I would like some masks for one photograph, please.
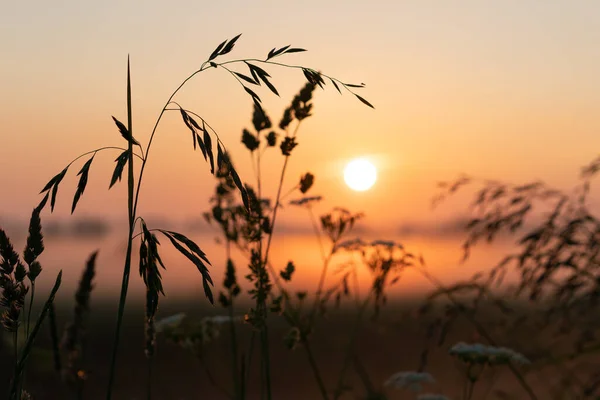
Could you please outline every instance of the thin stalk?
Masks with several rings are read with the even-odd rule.
[[[147,367],[147,400],[151,400],[152,386],[152,375],[153,357],[148,358]]]
[[[134,183],[133,146],[132,141],[128,141],[128,222],[129,226],[128,235],[128,242],[120,296],[116,327],[109,374],[109,379],[107,393],[107,400],[111,400],[116,367],[116,362],[121,329],[129,282],[130,275],[132,251],[135,216],[135,210],[133,193]],[[131,90],[130,67],[129,59],[128,57],[127,76],[127,106],[128,130],[133,138],[132,123]],[[142,163],[143,166],[147,160],[148,148],[146,152],[146,157]],[[138,181],[138,189],[140,181]],[[136,205],[137,203],[137,195],[136,197]]]
[[[153,128],[142,162],[134,196],[134,187],[133,144],[129,141],[128,152],[129,150],[128,175],[128,211],[129,225],[128,242],[125,263],[123,274],[116,329],[112,353],[107,394],[107,400],[111,400],[116,366],[116,361],[124,311],[125,304],[127,296],[131,265],[132,245],[136,214],[143,175],[148,159],[150,148],[158,126],[169,104],[173,98],[185,84],[197,74],[204,70],[206,63],[203,63],[200,69],[193,73],[183,81],[171,95],[163,107]],[[128,58],[127,81],[127,99],[128,129],[132,136],[131,84],[129,59]]]
[[[18,324],[16,329],[13,334],[14,354],[14,363],[15,371],[16,371],[18,364],[19,359],[18,354]],[[15,380],[17,378],[16,374],[15,376]]]
[[[48,316],[49,318],[50,332],[53,351],[53,355],[54,367],[55,371],[59,373],[62,369],[62,365],[60,352],[59,347],[59,342],[57,326],[56,315],[54,303],[52,303],[49,308],[49,312]]]
[[[254,353],[255,332],[256,331],[252,330],[250,338],[250,342],[248,348],[248,360],[245,364],[247,368],[245,377],[244,382],[248,382],[250,377],[251,366],[253,351]]]
[[[275,206],[273,212],[273,218],[271,222],[271,232],[268,237],[267,242],[267,246],[265,252],[264,260],[264,264],[267,265],[268,261],[269,252],[271,247],[272,239],[274,233],[274,229],[277,215],[280,204],[282,188],[289,159],[289,156],[285,156],[284,164],[282,170],[280,177],[277,193]],[[279,278],[275,272],[271,267],[271,273],[274,277],[275,282],[280,286]],[[292,136],[295,137],[298,130],[301,124],[301,121],[297,124]]]
[[[467,397],[467,400],[471,400],[473,397],[475,382],[470,380],[469,381]]]
[[[222,393],[226,398],[230,398],[232,397],[230,393],[222,386],[220,385],[210,370],[208,366],[200,356],[196,357],[203,368],[209,381],[213,387],[214,387]]]
[[[354,365],[355,369],[362,381],[369,396],[376,394],[377,392],[364,366],[360,361],[358,355],[354,355],[353,360]]]
[[[31,315],[34,301],[35,289],[35,281],[31,281],[31,291],[30,302],[28,312],[26,330],[26,338],[29,338],[30,331],[30,327]]]
[[[354,356],[354,347],[356,340],[358,336],[359,328],[362,321],[362,317],[369,303],[371,296],[371,294],[368,295],[360,307],[355,324],[352,331],[345,360],[340,373],[334,394],[333,400],[339,399],[342,394],[344,384],[345,376]]]
[[[330,400],[323,380],[316,361],[314,355],[310,346],[310,342],[304,337],[302,340],[303,347],[305,348],[309,363],[313,372],[316,381],[319,387],[323,400]]]
[[[240,376],[239,373],[240,373],[238,365],[238,348],[236,330],[234,318],[234,307],[233,303],[234,299],[233,295],[230,292],[230,302],[228,307],[230,320],[231,351],[232,355],[232,369],[234,389],[234,396],[235,400],[240,400],[241,398],[240,382],[239,381]],[[226,248],[227,260],[231,260],[231,255],[230,240],[226,240]]]
[[[266,391],[266,396],[267,400],[271,400],[272,398],[271,378],[270,369],[270,356],[269,352],[268,331],[265,320],[265,325],[261,331],[261,344],[262,354],[261,363],[264,369],[264,373],[263,377],[264,383],[264,387]]]

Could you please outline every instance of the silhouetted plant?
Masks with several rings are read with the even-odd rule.
[[[0,318],[3,328],[13,334],[14,370],[8,394],[8,399],[17,400],[30,397],[23,389],[27,361],[42,323],[52,303],[61,283],[62,271],[59,272],[54,285],[32,329],[31,328],[31,310],[33,306],[35,290],[35,282],[42,270],[41,264],[37,260],[44,250],[43,237],[40,218],[40,208],[35,208],[32,213],[26,245],[23,254],[23,258],[27,267],[22,263],[11,242],[4,230],[0,229],[0,288],[2,292],[0,298],[0,306],[4,309]],[[23,312],[26,305],[26,294],[31,290],[28,313],[26,319]],[[20,346],[19,333],[23,321],[25,324],[23,346]],[[29,286],[25,281],[26,277],[29,282]]]
[[[361,88],[365,85],[348,84],[307,67],[280,63],[272,60],[286,54],[301,52],[306,50],[287,46],[272,49],[265,59],[245,59],[216,62],[218,58],[230,53],[240,36],[223,41],[200,67],[184,80],[169,97],[159,114],[145,149],[133,135],[132,121],[131,86],[129,63],[127,69],[127,125],[112,117],[121,135],[127,141],[127,148],[113,147],[102,147],[83,154],[72,161],[58,174],[51,179],[42,190],[45,195],[38,208],[42,209],[49,198],[52,212],[55,206],[59,185],[74,162],[87,155],[92,155],[84,164],[78,174],[80,176],[71,207],[72,214],[85,190],[91,165],[97,153],[110,149],[120,151],[110,183],[109,188],[121,179],[123,171],[127,165],[128,238],[122,284],[107,392],[107,399],[111,399],[114,380],[122,320],[128,289],[134,238],[141,236],[140,252],[145,260],[139,267],[147,287],[146,328],[148,335],[147,353],[151,354],[154,317],[162,288],[156,262],[163,266],[158,253],[157,240],[138,215],[140,190],[153,139],[164,114],[168,111],[178,111],[192,135],[194,149],[199,148],[209,165],[212,175],[221,170],[226,171],[240,194],[249,220],[257,229],[253,238],[259,245],[251,249],[251,268],[255,288],[252,294],[256,300],[256,307],[249,311],[249,318],[260,331],[264,382],[263,389],[270,400],[271,396],[270,371],[267,338],[267,328],[264,322],[267,312],[266,300],[270,291],[269,275],[266,271],[272,234],[281,195],[281,183],[278,191],[271,221],[267,220],[261,202],[261,184],[256,195],[245,186],[227,155],[225,146],[214,129],[198,114],[183,107],[173,99],[182,87],[196,75],[208,69],[220,68],[231,74],[250,96],[256,106],[256,115],[253,122],[258,132],[271,126],[262,110],[260,97],[249,87],[264,84],[273,94],[280,95],[270,79],[270,74],[257,64],[301,69],[311,88],[305,90],[295,99],[280,126],[286,133],[280,147],[286,158],[281,177],[283,183],[288,158],[295,145],[295,132],[287,134],[287,127],[295,118],[298,122],[310,115],[310,100],[315,84],[323,88],[327,80],[341,93],[341,88],[352,94],[369,107],[373,107],[367,100],[353,92],[352,88]],[[211,265],[198,245],[180,233],[156,229],[167,237],[175,248],[196,265],[202,275],[204,291],[209,301],[213,302],[212,281],[206,265]],[[134,157],[142,160],[136,182],[134,171]],[[273,146],[277,137],[271,134],[266,137],[267,145]],[[238,65],[248,69],[249,75],[231,68]],[[262,240],[263,231],[269,236],[263,253]],[[142,233],[134,233],[139,219]],[[249,146],[254,147],[256,143],[248,141]]]

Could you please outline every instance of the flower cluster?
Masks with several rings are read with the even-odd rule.
[[[499,365],[514,362],[522,364],[529,364],[530,362],[525,356],[509,348],[489,346],[477,343],[478,344],[468,344],[461,342],[456,344],[449,350],[449,354],[455,356],[463,362],[471,364],[478,364]]]
[[[393,374],[385,383],[385,386],[393,386],[394,388],[401,389],[407,388],[416,392],[422,390],[421,384],[426,383],[434,383],[435,381],[432,376],[428,373],[422,372],[408,371],[404,371]]]

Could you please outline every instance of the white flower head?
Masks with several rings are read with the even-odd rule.
[[[451,400],[447,396],[439,394],[433,394],[430,393],[426,394],[422,394],[417,397],[417,400]]]
[[[461,342],[455,345],[449,350],[449,354],[455,356],[462,361],[466,363],[477,364],[483,364],[496,365],[507,364],[511,362],[522,364],[529,364],[530,362],[525,356],[511,349],[504,347],[499,347],[489,346],[477,343],[475,344],[468,344]]]
[[[402,371],[404,372],[399,372],[391,376],[384,384],[386,386],[392,386],[399,389],[407,388],[416,392],[422,390],[421,384],[426,383],[434,383],[435,381],[429,373],[412,371]]]
[[[182,321],[186,318],[186,313],[179,313],[174,315],[161,319],[155,322],[155,328],[156,332],[161,332],[167,329],[171,329],[176,327],[180,325]]]

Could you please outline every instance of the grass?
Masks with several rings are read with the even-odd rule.
[[[233,50],[241,35],[224,41],[168,96],[144,147],[134,135],[131,96],[131,70],[127,60],[127,125],[113,117],[117,130],[128,145],[100,147],[75,158],[42,189],[43,199],[32,213],[26,247],[22,257],[14,250],[7,235],[0,229],[0,285],[2,289],[3,325],[8,333],[13,362],[1,375],[10,377],[8,398],[18,400],[30,397],[29,390],[40,398],[164,398],[181,389],[181,397],[193,393],[194,398],[263,399],[302,397],[338,400],[355,396],[366,399],[417,398],[417,390],[436,382],[435,391],[465,400],[491,398],[547,398],[547,388],[532,377],[548,376],[547,367],[555,368],[554,375],[565,379],[552,391],[568,398],[596,398],[600,384],[588,362],[599,348],[596,341],[597,323],[590,315],[600,292],[597,270],[600,224],[586,206],[590,183],[600,164],[597,160],[582,171],[583,184],[572,197],[538,183],[517,186],[488,181],[477,195],[464,246],[465,254],[483,238],[492,241],[504,229],[516,235],[536,201],[553,202],[549,217],[521,238],[520,253],[508,257],[502,264],[469,280],[445,287],[428,271],[424,257],[393,241],[353,239],[353,228],[365,216],[339,207],[317,217],[316,206],[323,197],[308,194],[316,178],[309,170],[289,185],[288,167],[301,136],[302,122],[313,114],[313,92],[329,87],[350,93],[369,108],[374,106],[354,91],[365,86],[350,84],[307,67],[274,61],[306,50],[289,46],[272,49],[265,58],[221,60]],[[54,298],[60,287],[61,273],[32,326],[36,281],[42,270],[38,258],[44,249],[40,214],[49,202],[53,212],[60,184],[73,165],[85,156],[71,208],[73,213],[85,191],[90,170],[97,153],[119,150],[109,188],[119,183],[126,166],[128,239],[117,311],[91,309],[96,252],[88,258],[75,298],[75,311],[61,342],[58,327],[67,319],[64,309],[58,310]],[[176,111],[192,137],[193,151],[199,151],[216,179],[215,193],[204,216],[222,235],[227,262],[221,291],[215,295],[212,265],[200,246],[182,233],[149,226],[138,209],[140,190],[154,139],[165,113]],[[194,77],[210,69],[221,70],[237,81],[253,102],[252,129],[242,130],[242,142],[248,152],[254,170],[238,172],[224,142],[201,114],[175,102],[176,94]],[[323,263],[320,277],[311,293],[293,290],[294,261],[278,271],[269,258],[282,206],[304,207],[318,241]],[[190,308],[179,304],[172,319],[155,320],[164,291],[161,275],[168,269],[160,255],[164,239],[198,269],[207,303]],[[275,95],[279,94],[266,68],[290,68],[302,71],[306,82],[285,110],[277,126],[271,121],[254,89],[262,85]],[[389,305],[389,291],[407,269],[419,270],[432,284],[432,293],[421,304]],[[39,392],[41,357],[32,357],[36,350],[51,349],[53,370],[65,385],[51,385],[56,394]],[[134,317],[127,317],[128,289],[136,246],[139,272],[146,289],[142,307],[136,304]],[[281,167],[274,200],[264,193],[263,153],[281,152]],[[511,265],[523,272],[517,290],[501,292],[502,278]],[[250,274],[240,278],[230,252],[235,248],[245,255]],[[463,176],[455,182],[442,184],[437,203],[470,182]],[[368,292],[358,291],[358,269],[368,269],[371,279]],[[120,371],[133,371],[135,385],[119,383]],[[124,332],[140,344],[135,348],[120,346]],[[394,335],[382,340],[378,328],[388,328]],[[337,280],[330,287],[332,265],[338,266]],[[39,333],[48,315],[48,335]],[[115,317],[111,342],[105,338]],[[337,265],[340,253],[351,261]],[[310,380],[312,389],[298,390]],[[390,312],[406,311],[402,319]],[[482,344],[464,343],[476,337]],[[207,304],[224,309],[217,313]],[[537,339],[531,342],[531,332],[537,332]]]

